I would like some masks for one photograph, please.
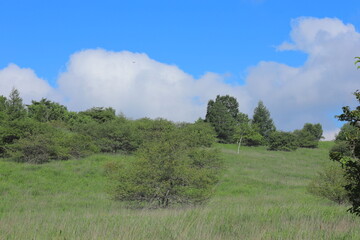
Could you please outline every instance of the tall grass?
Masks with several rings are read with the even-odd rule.
[[[319,149],[299,149],[294,152],[269,152],[263,147],[252,148],[243,146],[238,156],[235,145],[218,145],[222,148],[226,166],[222,178],[216,187],[214,197],[203,206],[172,209],[148,210],[133,210],[124,208],[121,203],[112,200],[107,191],[109,185],[104,173],[104,165],[111,161],[132,161],[132,156],[97,155],[81,160],[54,162],[42,165],[31,165],[0,161],[0,239],[360,239],[360,219],[346,213],[347,206],[337,205],[327,200],[315,197],[306,192],[306,186],[321,168],[329,161],[327,155],[331,143],[322,142]]]

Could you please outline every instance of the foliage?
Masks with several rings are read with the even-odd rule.
[[[155,140],[159,138],[164,134],[173,131],[176,127],[174,123],[165,119],[160,118],[152,120],[152,119],[147,118],[143,118],[133,122],[134,125],[137,132],[137,138],[141,140],[141,144],[149,142]]]
[[[276,128],[271,117],[270,118],[270,113],[268,109],[265,106],[262,101],[259,101],[257,106],[254,110],[253,118],[251,123],[255,125],[259,128],[259,132],[266,140],[272,132],[276,131]]]
[[[345,141],[336,141],[334,146],[330,149],[329,154],[330,159],[340,162],[341,162],[344,157],[351,157],[352,155],[352,153],[349,144]]]
[[[170,132],[165,132],[158,138],[150,142],[145,142],[142,148],[137,151],[137,159],[128,167],[120,165],[110,176],[112,179],[116,179],[117,185],[114,191],[114,195],[115,199],[127,202],[133,204],[137,207],[166,207],[176,204],[194,204],[201,203],[209,197],[212,191],[212,186],[217,182],[217,178],[220,165],[220,160],[217,152],[205,149],[198,149],[188,146],[184,140],[184,133],[177,129]]]
[[[259,132],[257,126],[249,123],[250,122],[247,122],[237,125],[236,134],[238,142],[239,145],[252,146],[259,146],[264,144],[264,138]]]
[[[6,120],[7,116],[6,111],[6,101],[7,101],[6,97],[2,96],[0,96],[0,123],[5,120]]]
[[[348,202],[348,194],[344,186],[348,184],[348,182],[345,175],[345,171],[337,164],[331,164],[323,169],[323,171],[317,173],[318,174],[311,182],[308,186],[308,191],[314,195],[326,198],[339,204],[342,204]]]
[[[336,135],[335,140],[338,141],[346,141],[355,138],[360,138],[360,129],[357,127],[348,123],[345,123],[341,128],[338,134]]]
[[[304,129],[299,130],[295,130],[294,133],[298,139],[299,147],[308,148],[317,148],[318,146],[319,141],[322,137],[323,132],[322,127],[320,123],[316,124],[306,123],[303,128]]]
[[[66,107],[57,103],[51,101],[45,98],[43,98],[39,101],[35,101],[33,100],[31,105],[28,106],[28,111],[29,117],[36,119],[37,121],[44,122],[52,121],[57,120],[61,120],[63,121],[67,119],[67,112],[68,112]]]
[[[102,123],[113,120],[116,118],[115,111],[113,108],[109,107],[109,108],[98,107],[94,107],[92,108],[87,110],[83,112],[80,112],[80,115],[83,115],[91,117],[91,118],[99,123]]]
[[[268,138],[268,150],[281,151],[293,151],[297,149],[298,145],[297,140],[295,135],[289,132],[285,132],[277,131],[271,133]]]
[[[188,147],[212,147],[212,146],[215,141],[216,134],[213,127],[212,128],[211,124],[203,121],[198,121],[193,124],[191,124],[187,123],[180,127],[180,131],[184,132],[183,133],[184,139],[182,140],[186,141],[186,143]]]
[[[16,119],[11,121],[5,121],[0,128],[0,148],[4,149],[3,154],[4,154],[7,146],[12,144],[16,142],[17,140],[41,133],[47,132],[48,128],[44,127],[38,122],[32,119],[26,118],[22,118],[24,119]]]
[[[240,113],[238,107],[240,106],[235,98],[228,95],[224,96],[217,95],[216,99],[208,101],[206,117],[205,121],[211,123],[215,130],[217,134],[217,138],[218,138],[220,142],[227,143],[231,143],[235,142],[234,134],[235,134],[237,124],[247,119],[247,115]]]
[[[345,137],[348,148],[350,152],[350,157],[340,153],[338,154],[330,154],[331,159],[340,162],[343,166],[346,172],[346,176],[349,181],[345,188],[349,193],[349,200],[352,206],[349,210],[350,212],[360,216],[360,159],[360,140],[359,136],[355,130],[355,134],[349,134]],[[351,125],[359,129],[360,127],[360,106],[357,106],[355,110],[351,110],[347,105],[343,109],[343,114],[337,116],[339,120],[343,121],[347,121]],[[360,102],[360,92],[356,91],[354,94],[358,101]]]
[[[11,90],[9,97],[5,102],[7,115],[8,115],[10,120],[20,119],[25,117],[26,115],[26,110],[22,101],[22,99],[18,90],[14,88]]]
[[[140,145],[139,140],[136,135],[136,129],[130,121],[125,118],[120,116],[115,118],[114,120],[110,120],[103,122],[93,121],[82,123],[78,123],[73,125],[72,129],[77,132],[83,135],[88,136],[93,140],[100,149],[101,152],[107,152],[112,153],[123,152],[127,153],[135,151]]]
[[[7,146],[7,153],[11,159],[17,162],[25,162],[29,163],[40,164],[54,160],[66,160],[72,158],[78,158],[87,156],[98,151],[96,147],[89,137],[88,137],[54,128],[47,124],[39,124],[42,130],[34,134],[21,138],[14,143]]]
[[[56,159],[64,160],[70,158],[66,154],[64,149],[56,145],[53,139],[50,135],[40,134],[42,135],[36,135],[21,139],[9,147],[9,153],[12,159],[17,162],[24,162],[37,164],[41,164]]]

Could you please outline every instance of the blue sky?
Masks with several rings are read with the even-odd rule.
[[[209,1],[191,0],[146,1],[142,0],[124,1],[103,0],[99,1],[75,1],[5,0],[0,2],[0,69],[6,70],[11,62],[21,69],[31,69],[35,77],[48,82],[55,92],[52,96],[59,101],[72,97],[68,94],[63,94],[58,86],[70,71],[71,57],[82,51],[101,49],[107,52],[119,53],[127,51],[133,54],[142,53],[152,61],[171,66],[176,66],[178,70],[191,76],[195,81],[201,79],[208,73],[214,73],[219,81],[229,85],[227,93],[241,94],[236,89],[237,85],[246,85],[251,77],[251,69],[259,67],[261,62],[274,62],[297,68],[304,66],[312,53],[300,47],[294,48],[290,51],[279,51],[279,46],[285,42],[293,43],[291,33],[300,17],[320,19],[328,18],[337,19],[345,25],[351,24],[357,33],[360,26],[360,1],[351,0],[347,1],[299,0],[292,1],[268,0]],[[250,114],[255,104],[262,96],[248,97],[240,106]],[[331,116],[338,111],[321,104],[316,107],[327,109],[321,114]],[[329,131],[335,129],[337,125],[333,119],[329,123],[324,123]],[[140,117],[142,113],[124,111],[132,117]],[[276,104],[269,101],[270,110],[279,108]],[[300,124],[282,127],[288,131]],[[73,104],[76,110],[88,105]],[[206,103],[210,96],[202,96],[202,103]],[[309,117],[303,120],[308,121],[322,119]],[[354,56],[360,55],[360,45],[358,53],[354,51]],[[193,94],[190,98],[198,98],[198,94]],[[339,104],[352,104],[344,100]],[[4,89],[0,94],[8,95]],[[71,81],[78,81],[75,76]],[[2,80],[9,85],[9,80]],[[275,120],[283,118],[274,116]],[[184,120],[180,117],[173,120]],[[278,120],[279,124],[286,120]],[[121,105],[118,110],[122,111]]]
[[[360,21],[360,1],[337,1],[307,0],[295,1],[273,0],[254,1],[250,0],[224,1],[192,0],[170,1],[154,1],[137,0],[127,1],[73,1],[5,0],[0,2],[0,27],[1,31],[0,46],[0,67],[4,67],[10,62],[34,69],[39,76],[54,82],[71,54],[82,49],[99,48],[116,51],[128,50],[134,52],[144,52],[157,61],[176,65],[185,71],[195,76],[200,76],[206,72],[229,73],[239,82],[243,78],[247,68],[262,60],[278,61],[297,66],[305,60],[305,54],[293,52],[278,52],[273,48],[289,38],[290,24],[292,19],[303,16],[322,17],[336,17],[347,23],[353,23],[358,29]]]

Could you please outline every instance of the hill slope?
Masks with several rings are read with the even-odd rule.
[[[329,201],[312,196],[306,192],[306,185],[328,161],[328,150],[332,143],[322,142],[319,149],[300,149],[295,152],[270,152],[263,148],[242,148],[240,155],[236,154],[236,145],[218,145],[222,148],[226,166],[221,181],[216,187],[214,196],[206,205],[195,208],[152,210],[132,210],[123,208],[119,202],[112,201],[106,191],[108,185],[103,166],[110,161],[132,161],[132,156],[96,155],[85,159],[36,165],[20,164],[0,160],[0,239],[360,239],[360,219],[346,213],[347,206],[339,206]]]

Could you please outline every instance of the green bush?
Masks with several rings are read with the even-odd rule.
[[[198,204],[209,198],[212,192],[212,188],[217,181],[221,163],[218,152],[208,149],[196,149],[188,146],[184,138],[179,129],[173,131],[164,133],[161,136],[153,141],[144,143],[143,147],[136,152],[137,159],[129,165],[119,165],[109,164],[107,170],[108,175],[112,181],[116,181],[116,186],[113,190],[112,194],[115,199],[126,202],[131,206],[152,208],[165,207],[178,204]]]
[[[20,139],[20,140],[8,147],[8,152],[12,160],[19,162],[24,162],[37,164],[41,164],[49,161],[53,159],[57,159],[59,158],[63,159],[67,159],[68,155],[66,154],[66,150],[55,145],[54,141],[50,135],[46,135],[40,134],[42,135],[36,135],[25,138]]]
[[[319,141],[322,137],[323,132],[321,124],[316,124],[306,123],[302,129],[300,130],[296,130],[295,129],[294,134],[297,138],[298,143],[299,147],[306,148],[317,148],[318,146]]]
[[[298,145],[296,137],[291,133],[289,132],[285,132],[275,131],[277,132],[273,132],[269,135],[268,142],[268,150],[279,151],[293,151],[297,149]]]
[[[336,141],[335,145],[330,149],[329,153],[330,159],[335,160],[333,161],[338,161],[340,162],[343,157],[351,157],[352,155],[350,147],[348,142],[343,141]]]
[[[259,146],[263,145],[265,141],[263,136],[260,133],[256,132],[252,132],[254,133],[244,136],[243,141],[243,145],[248,146]]]
[[[46,132],[23,137],[13,143],[6,146],[7,155],[13,160],[19,162],[25,162],[37,164],[41,164],[53,160],[66,160],[72,158],[78,158],[86,156],[98,151],[98,150],[90,137],[67,131],[62,129],[52,128],[48,128]],[[48,124],[41,124],[45,127]]]
[[[323,197],[328,199],[339,204],[345,203],[349,200],[348,196],[348,192],[346,191],[345,187],[348,183],[348,182],[345,176],[345,171],[339,165],[335,163],[325,167],[323,171],[318,173],[318,174],[311,182],[308,186],[308,191],[313,194],[317,196]]]
[[[198,121],[193,124],[184,124],[180,127],[180,131],[183,133],[184,139],[189,147],[211,147],[216,140],[216,134],[214,129],[211,125],[211,124],[206,122],[200,121]]]
[[[297,138],[298,143],[299,147],[306,148],[317,148],[318,146],[319,140],[316,139],[310,132],[302,130],[297,130],[293,132],[295,133],[294,134]]]
[[[102,152],[115,153],[119,152],[123,152],[128,153],[133,152],[139,147],[141,143],[141,139],[136,128],[133,123],[125,118],[121,117],[117,117],[115,120],[111,120],[100,123],[95,121],[84,123],[78,123],[73,126],[73,130],[81,134],[82,135],[90,137],[100,150]]]

